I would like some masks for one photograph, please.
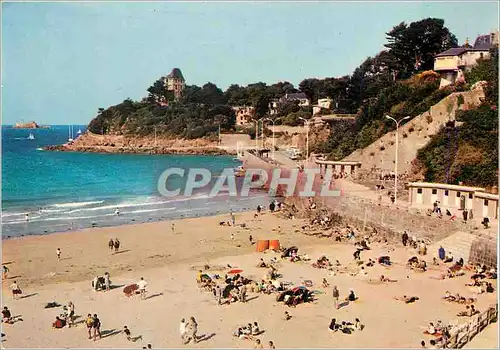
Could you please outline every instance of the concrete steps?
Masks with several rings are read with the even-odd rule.
[[[444,248],[446,253],[451,252],[455,260],[463,258],[465,263],[468,263],[471,251],[471,247],[473,242],[477,237],[476,235],[466,232],[458,232],[450,236],[449,236],[442,240],[437,242],[429,247],[428,250],[432,257],[438,257],[438,250],[441,245]]]

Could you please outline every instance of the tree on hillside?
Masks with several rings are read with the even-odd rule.
[[[453,47],[457,47],[458,43],[456,38],[444,24],[444,20],[435,18],[428,18],[423,20],[411,23],[409,26],[403,22],[396,26],[386,34],[389,43],[385,45],[396,60],[396,67],[393,67],[398,70],[400,78],[406,78],[410,76],[415,72],[419,70],[429,70],[433,68],[434,56],[439,53]]]

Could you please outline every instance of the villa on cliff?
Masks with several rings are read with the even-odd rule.
[[[237,126],[241,126],[248,125],[253,119],[255,115],[255,109],[254,107],[244,106],[234,106],[236,107],[232,107],[235,112],[236,116],[236,124]]]
[[[173,91],[176,100],[178,100],[182,95],[182,93],[185,87],[185,80],[181,71],[179,68],[176,68],[172,69],[171,73],[165,77],[162,78],[165,88],[169,91]]]
[[[466,42],[462,47],[452,48],[436,55],[434,62],[434,71],[438,72],[442,75],[440,88],[447,86],[463,79],[463,72],[471,69],[476,64],[477,60],[490,57],[490,50],[498,46],[498,31],[494,31],[489,34],[478,36],[473,46],[469,45],[468,40]]]
[[[305,93],[300,92],[298,93],[294,93],[286,94],[280,98],[271,100],[269,104],[269,114],[274,115],[278,114],[279,108],[287,103],[291,102],[298,101],[298,105],[301,107],[310,106],[310,101],[307,97]]]

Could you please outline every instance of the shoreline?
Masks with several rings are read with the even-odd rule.
[[[130,154],[161,155],[187,155],[210,156],[227,156],[235,154],[237,152],[230,152],[226,150],[215,147],[187,147],[183,148],[179,147],[123,147],[101,146],[76,146],[74,147],[63,144],[64,145],[58,145],[48,146],[41,148],[45,151],[74,152],[79,153],[89,153],[112,154]]]

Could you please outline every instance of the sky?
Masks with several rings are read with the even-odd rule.
[[[146,89],[156,80],[176,67],[181,68],[187,84],[201,85],[210,81],[225,90],[232,83],[242,85],[261,81],[271,84],[285,80],[297,85],[305,78],[321,78],[348,75],[369,56],[376,56],[386,42],[385,33],[403,20],[407,23],[429,17],[441,18],[462,44],[468,36],[472,42],[476,36],[498,28],[498,2],[481,3],[477,1],[448,3],[426,2],[415,3],[391,2],[351,2],[342,3],[324,2],[305,3],[289,2],[233,2],[215,2],[133,3],[129,2],[85,3],[2,3],[2,124],[34,120],[41,124],[88,124],[99,108],[114,105],[129,97],[137,101],[147,95]]]

